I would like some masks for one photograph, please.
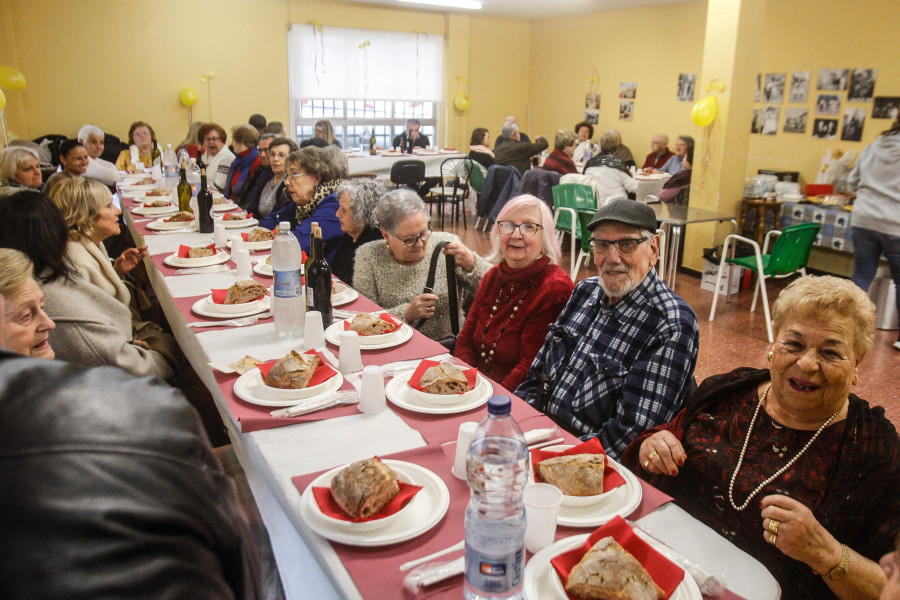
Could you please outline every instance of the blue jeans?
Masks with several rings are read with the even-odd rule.
[[[884,254],[888,261],[891,275],[894,282],[897,287],[897,296],[898,312],[900,312],[900,236],[896,236],[861,228],[853,227],[854,256],[854,269],[852,281],[866,292],[874,279],[881,255]]]

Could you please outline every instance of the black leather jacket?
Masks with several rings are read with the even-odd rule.
[[[7,599],[115,598],[130,599],[258,599],[260,563],[232,481],[226,476],[212,452],[197,414],[180,393],[155,377],[135,377],[115,367],[83,368],[58,361],[24,358],[0,348],[0,597]]]

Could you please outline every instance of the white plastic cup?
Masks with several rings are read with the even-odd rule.
[[[216,248],[221,248],[225,246],[227,241],[225,228],[223,223],[219,222],[214,224],[214,244]]]
[[[358,333],[353,330],[341,331],[340,342],[340,351],[338,368],[341,373],[346,374],[358,371],[363,368]]]
[[[380,366],[370,366],[363,367],[361,382],[359,408],[360,412],[368,414],[373,414],[383,411],[386,407],[384,380],[383,370]]]
[[[246,248],[244,241],[240,235],[232,236],[229,239],[231,243],[231,247],[232,253],[236,252],[239,250]],[[224,228],[224,223],[222,225]]]
[[[324,348],[326,345],[321,311],[310,311],[305,314],[304,327],[304,345],[307,349]]]
[[[249,252],[247,249],[241,249],[236,252],[232,252],[232,256],[236,266],[236,270],[235,275],[238,280],[243,280],[251,277],[252,269],[252,264]]]
[[[547,483],[535,483],[525,487],[523,494],[526,516],[525,546],[528,551],[536,553],[554,542],[557,524],[557,520],[563,493],[556,487]]]
[[[151,168],[151,176],[155,181],[159,182],[162,178],[162,173],[160,165],[153,165]]]
[[[454,462],[451,472],[458,479],[466,480],[466,463],[468,450],[475,437],[478,427],[478,423],[474,421],[467,421],[460,424]]]

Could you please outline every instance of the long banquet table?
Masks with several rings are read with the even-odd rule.
[[[391,405],[379,414],[362,414],[353,406],[339,406],[301,417],[276,419],[266,409],[240,400],[233,391],[236,376],[214,372],[207,363],[230,363],[248,354],[263,360],[278,358],[293,348],[302,348],[302,338],[278,338],[271,317],[242,328],[214,327],[193,331],[188,322],[212,320],[193,314],[191,306],[215,287],[226,287],[234,282],[234,272],[179,275],[162,261],[182,245],[210,244],[212,235],[188,232],[154,234],[146,229],[148,220],[126,211],[129,227],[137,242],[147,244],[149,277],[176,337],[189,360],[213,394],[268,531],[287,597],[325,599],[402,598],[402,576],[397,567],[402,563],[452,545],[463,538],[463,512],[468,500],[468,486],[450,473],[459,423],[482,418],[485,408],[447,416],[416,413]],[[328,541],[312,531],[300,513],[301,490],[320,472],[373,455],[412,462],[428,468],[443,481],[450,493],[449,511],[430,530],[408,541],[380,547],[357,547]],[[713,573],[722,573],[730,588],[723,597],[768,600],[780,598],[779,586],[760,563],[674,505],[669,497],[641,481],[643,500],[629,517],[650,528],[656,536]],[[411,340],[395,348],[363,352],[364,365],[377,365],[441,355],[444,348],[415,331]],[[492,381],[493,392],[514,396],[513,414],[524,430],[554,426],[552,421]],[[456,576],[429,589],[428,598],[461,598],[462,576]],[[342,309],[366,311],[378,308],[370,300],[360,297]],[[557,539],[594,529],[558,527]],[[253,278],[268,286],[272,279],[254,273]],[[134,206],[129,200],[123,200],[123,210]],[[340,348],[329,344],[329,349],[339,356]],[[560,434],[570,442],[576,442],[570,434]]]
[[[349,170],[351,177],[360,173],[374,173],[378,179],[389,179],[392,166],[397,161],[410,159],[421,160],[425,165],[425,176],[430,177],[439,177],[441,164],[448,158],[461,158],[466,156],[453,150],[426,151],[417,149],[413,155],[397,153],[390,151],[384,151],[374,155],[348,154]]]

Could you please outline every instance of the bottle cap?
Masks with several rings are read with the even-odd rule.
[[[494,395],[488,401],[488,414],[500,415],[509,414],[511,411],[511,401],[509,397],[504,395]]]
[[[286,221],[282,221],[280,222],[279,223],[279,231],[283,232],[287,231],[288,233],[290,230],[290,222]]]

